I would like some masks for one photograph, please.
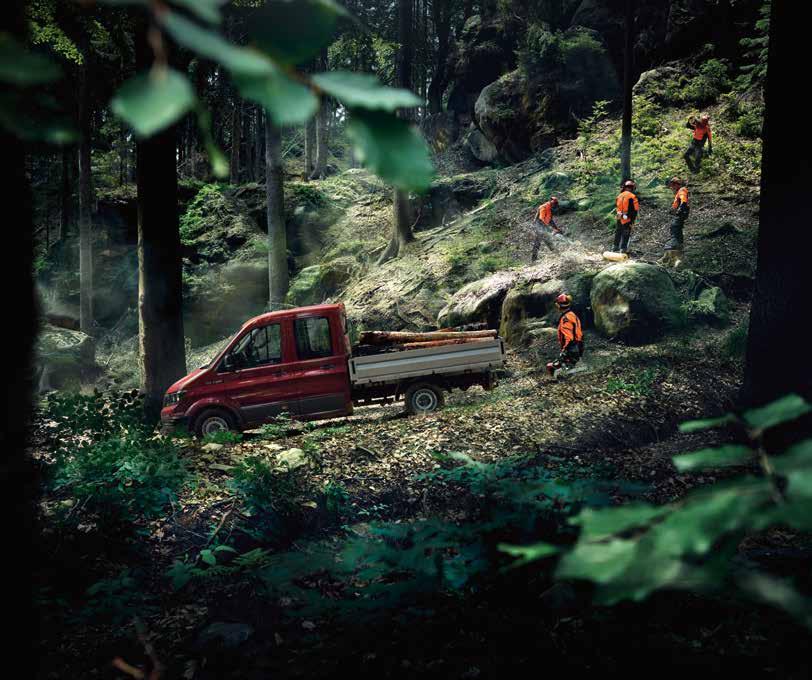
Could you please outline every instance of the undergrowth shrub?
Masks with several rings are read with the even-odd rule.
[[[144,419],[143,410],[143,400],[137,389],[126,392],[97,392],[92,395],[55,392],[49,393],[41,403],[38,410],[37,426],[38,432],[50,444],[57,447],[67,446],[80,439],[84,441],[95,441],[110,435],[131,433],[136,434],[146,433],[149,429]]]
[[[48,471],[50,489],[54,498],[66,497],[74,502],[67,506],[62,520],[76,523],[92,518],[102,530],[131,525],[140,520],[155,517],[174,499],[189,475],[172,442],[159,437],[149,439],[141,435],[129,433],[119,437],[111,437],[87,444],[62,448],[57,451],[54,463]]]
[[[235,432],[228,430],[221,430],[205,435],[203,439],[203,443],[230,444],[239,443],[243,438],[243,433]]]
[[[732,85],[728,74],[729,70],[725,63],[716,59],[709,59],[702,64],[697,75],[689,81],[683,90],[683,98],[685,102],[692,103],[702,106],[715,102],[722,93],[729,91]]]

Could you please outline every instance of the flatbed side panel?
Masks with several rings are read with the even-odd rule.
[[[497,338],[488,342],[478,342],[416,350],[410,350],[350,359],[350,379],[353,384],[364,384],[374,382],[390,382],[424,375],[475,372],[479,372],[503,367],[504,361],[504,351],[501,339]]]

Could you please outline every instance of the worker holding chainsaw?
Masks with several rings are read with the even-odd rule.
[[[622,190],[616,200],[616,211],[617,223],[615,235],[613,251],[625,254],[628,250],[633,225],[639,212],[639,202],[638,198],[634,192],[636,188],[635,182],[631,180],[626,180],[622,185]]]
[[[536,262],[542,239],[551,252],[556,250],[553,239],[554,235],[559,235],[563,236],[563,231],[557,226],[552,213],[557,209],[559,202],[557,196],[552,196],[548,201],[539,206],[534,216],[533,225],[535,229],[535,238],[531,258],[531,262]]]
[[[583,333],[580,319],[572,309],[572,296],[563,292],[556,299],[555,304],[561,315],[558,324],[558,338],[561,349],[558,359],[552,362],[547,363],[546,368],[549,375],[556,378],[564,371],[572,369],[576,365],[583,355],[584,350]]]
[[[688,148],[684,154],[684,158],[690,170],[695,173],[699,172],[704,152],[704,147],[707,142],[707,155],[712,156],[712,137],[709,114],[704,113],[698,119],[691,117],[685,125],[693,131],[692,139]]]

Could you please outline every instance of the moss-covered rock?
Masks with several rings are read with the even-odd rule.
[[[510,162],[517,162],[527,158],[530,152],[529,135],[529,121],[523,101],[526,84],[520,71],[516,70],[506,74],[483,89],[476,101],[474,110],[477,124],[484,135],[493,145],[501,157]]]
[[[715,325],[723,325],[729,321],[730,313],[730,304],[727,298],[719,287],[711,287],[703,290],[696,299],[688,301],[683,307],[688,319],[693,322],[704,323]]]
[[[500,334],[509,344],[518,345],[527,343],[531,339],[528,333],[531,323],[534,328],[540,325],[552,325],[553,321],[551,314],[555,309],[554,301],[564,288],[564,282],[558,279],[543,282],[529,282],[512,288],[506,295],[501,309]],[[544,318],[544,324],[539,323]]]
[[[653,341],[669,330],[682,326],[685,320],[678,296],[671,279],[661,267],[638,262],[626,262],[606,268],[594,277],[590,297],[596,327],[605,336],[626,341],[631,344],[641,344]]]
[[[96,343],[92,337],[82,332],[45,324],[42,328],[38,337],[36,347],[36,355],[40,390],[57,389],[61,390],[77,389],[84,383],[95,379],[102,370],[95,362]]]
[[[334,296],[344,287],[358,267],[357,261],[351,257],[342,257],[328,262],[307,267],[300,272],[292,281],[286,300],[290,304],[297,306],[304,306],[318,304]]]

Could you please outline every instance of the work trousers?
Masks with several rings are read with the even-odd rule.
[[[538,220],[534,224],[535,236],[531,258],[531,262],[536,262],[542,241],[551,252],[557,252],[557,247],[554,238],[554,234],[551,228]]]
[[[703,140],[692,139],[690,144],[684,155],[686,163],[691,171],[695,172],[699,172],[701,166],[701,162],[704,154],[704,147],[706,138],[701,139]]]
[[[614,240],[614,245],[613,252],[627,253],[632,229],[632,223],[622,224],[620,220],[617,220],[616,230]]]
[[[667,250],[683,250],[684,237],[683,232],[686,217],[678,215],[673,217],[670,227],[671,238],[666,247]]]
[[[574,367],[580,360],[584,351],[584,345],[583,341],[577,342],[573,341],[566,348],[562,350],[558,358],[553,363],[554,368],[559,368],[563,366]]]

